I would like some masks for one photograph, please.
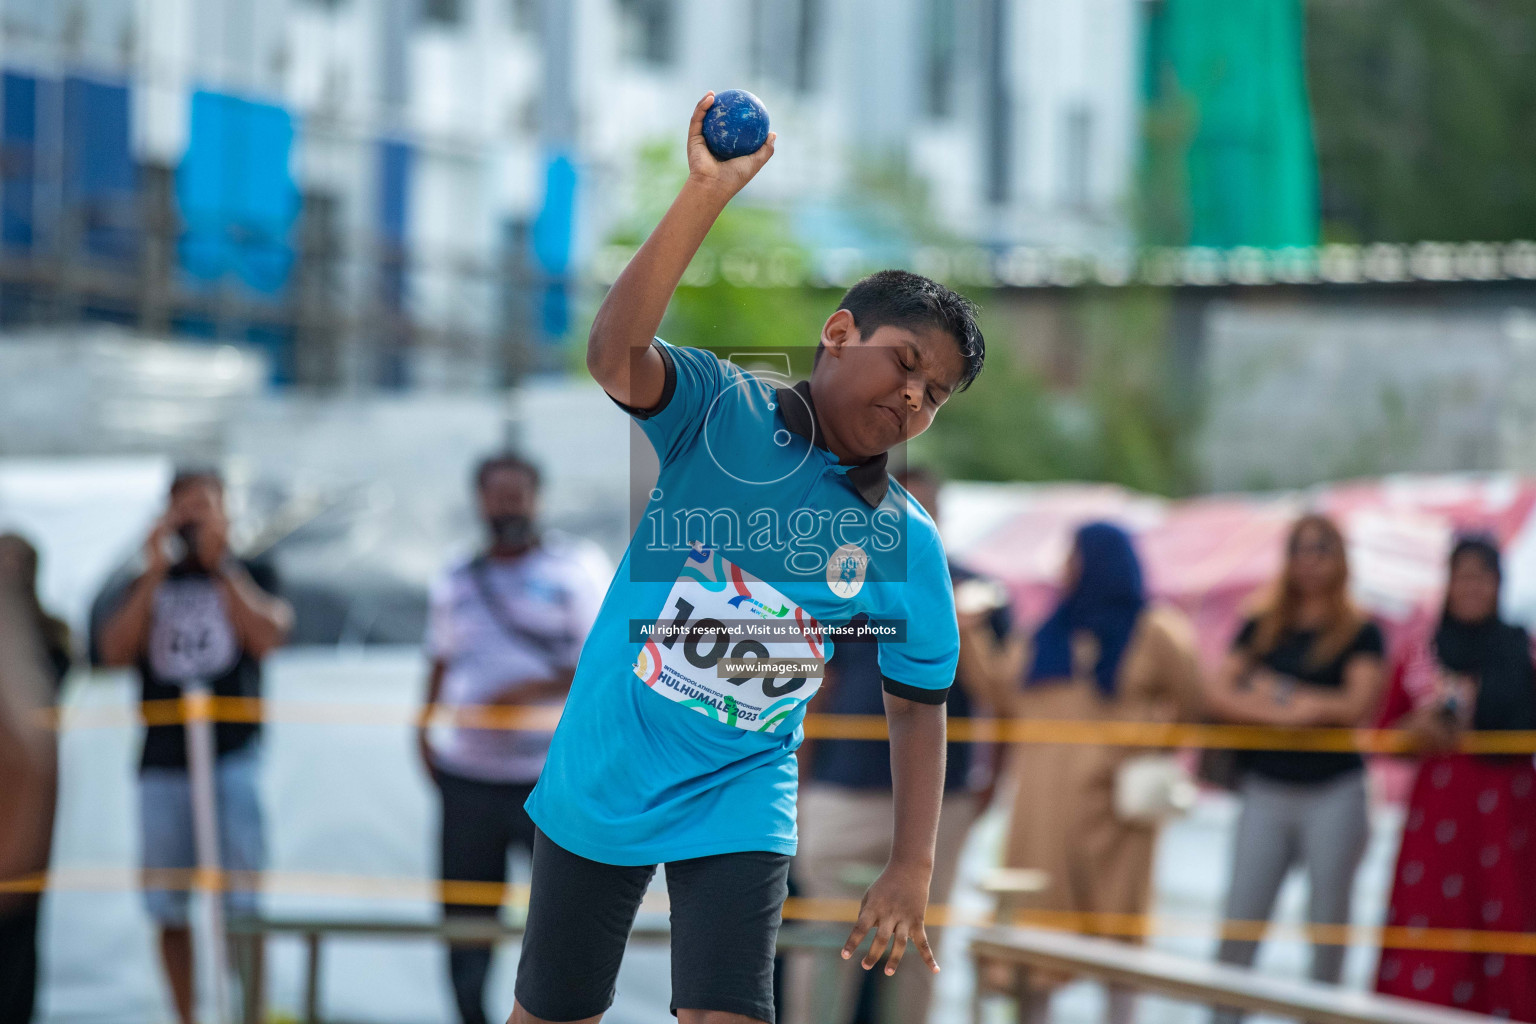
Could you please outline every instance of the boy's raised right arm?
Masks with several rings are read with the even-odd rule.
[[[722,163],[709,152],[702,135],[703,117],[715,100],[713,91],[704,96],[694,110],[688,138],[689,176],[671,207],[611,287],[598,311],[588,338],[587,369],[608,394],[626,405],[649,409],[662,397],[666,371],[661,357],[651,345],[672,295],[688,265],[725,205],[749,182],[773,154],[775,135],[771,133],[757,152]]]

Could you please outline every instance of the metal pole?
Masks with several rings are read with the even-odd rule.
[[[187,713],[185,727],[197,868],[194,877],[194,888],[203,894],[214,955],[213,974],[216,1005],[212,1019],[218,1024],[228,1024],[230,1007],[227,976],[229,943],[224,918],[223,887],[220,869],[218,818],[215,779],[214,728],[211,718],[211,691],[207,681],[197,679],[187,683],[183,690]]]
[[[303,1020],[304,1024],[320,1024],[321,949],[321,933],[317,931],[307,934],[306,939],[307,961],[305,979],[304,1015]]]

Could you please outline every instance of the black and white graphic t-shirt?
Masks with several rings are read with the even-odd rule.
[[[207,681],[215,697],[259,697],[261,693],[261,664],[242,648],[218,581],[199,568],[174,567],[155,593],[148,642],[138,665],[143,701],[174,699],[182,695],[184,685],[194,680]],[[184,768],[187,764],[184,727],[178,724],[147,726],[141,762],[143,768],[161,767]],[[215,749],[220,756],[243,748],[256,738],[261,727],[256,723],[219,722],[215,727]],[[277,594],[277,577],[268,565],[243,563],[256,584],[269,593]]]

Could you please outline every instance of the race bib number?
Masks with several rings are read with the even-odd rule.
[[[717,549],[694,544],[655,624],[654,635],[646,639],[632,670],[651,690],[713,719],[747,731],[774,733],[821,687],[819,674],[780,676],[770,674],[723,676],[718,669],[722,659],[790,659],[819,668],[825,664],[825,649],[818,622],[776,589],[722,557]]]

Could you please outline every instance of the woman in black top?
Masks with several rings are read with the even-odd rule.
[[[1290,532],[1282,575],[1243,625],[1218,676],[1206,687],[1209,709],[1227,723],[1285,727],[1354,727],[1368,723],[1376,709],[1382,686],[1383,634],[1348,597],[1348,564],[1343,536],[1328,518],[1312,514],[1299,519]],[[1347,924],[1354,875],[1368,837],[1364,764],[1358,753],[1249,750],[1239,754],[1241,813],[1235,835],[1232,870],[1225,914],[1227,922],[1266,922],[1285,877],[1293,864],[1304,865],[1309,883],[1308,919],[1315,925]],[[1337,984],[1343,968],[1344,946],[1316,943],[1310,972],[1313,979]],[[1258,943],[1247,938],[1223,940],[1218,956],[1222,962],[1247,966],[1253,961]],[[1218,1020],[1237,1021],[1237,1014],[1224,1010]]]
[[[1536,839],[1536,771],[1530,755],[1461,753],[1457,745],[1468,732],[1536,730],[1536,666],[1530,637],[1523,628],[1499,618],[1502,572],[1499,548],[1491,538],[1465,538],[1453,548],[1443,613],[1433,633],[1410,644],[1394,671],[1382,720],[1417,736],[1421,758],[1408,804],[1387,914],[1389,930],[1428,928],[1536,933],[1536,892],[1529,880]],[[1375,980],[1379,992],[1511,1020],[1536,1022],[1536,957],[1467,949],[1421,949],[1422,942],[1394,946],[1388,933]]]

